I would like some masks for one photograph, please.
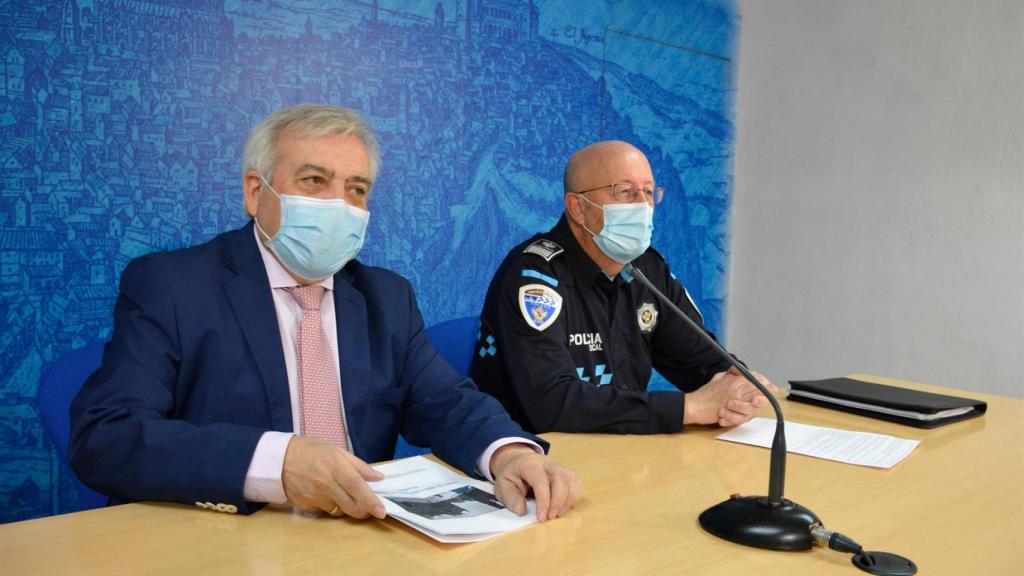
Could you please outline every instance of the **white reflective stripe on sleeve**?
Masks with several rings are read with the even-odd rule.
[[[705,321],[701,312],[692,298],[687,289],[683,286],[684,293],[691,304],[700,317],[702,323]]]

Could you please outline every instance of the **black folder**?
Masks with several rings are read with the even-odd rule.
[[[788,399],[921,428],[932,428],[983,415],[988,407],[985,402],[966,398],[933,393],[845,378],[833,378],[813,381],[790,381],[792,389]]]

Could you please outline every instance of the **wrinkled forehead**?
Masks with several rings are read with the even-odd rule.
[[[279,152],[278,161],[279,167],[287,165],[294,170],[297,166],[317,165],[331,171],[342,170],[351,175],[358,175],[369,179],[369,154],[364,144],[357,136],[331,133],[318,135],[296,130],[282,133],[279,140]]]

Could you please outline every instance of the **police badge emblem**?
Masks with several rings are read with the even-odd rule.
[[[650,333],[657,323],[658,311],[652,302],[644,302],[637,310],[637,319],[642,333]]]
[[[529,284],[522,286],[519,290],[519,302],[521,313],[529,326],[539,331],[543,331],[556,321],[562,306],[562,297],[552,288],[539,284]]]

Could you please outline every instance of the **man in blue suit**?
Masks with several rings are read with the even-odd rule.
[[[399,432],[413,444],[430,446],[439,457],[468,473],[494,480],[496,496],[514,512],[525,514],[528,492],[536,496],[539,521],[564,515],[581,496],[582,486],[574,473],[545,456],[546,443],[516,426],[498,403],[452,369],[429,343],[411,286],[399,275],[355,261],[369,219],[368,200],[378,167],[377,139],[355,112],[328,106],[297,106],[273,114],[253,130],[246,144],[243,171],[244,203],[252,223],[198,246],[134,259],[123,273],[114,314],[114,331],[100,368],[90,377],[71,406],[70,462],[81,480],[116,501],[161,500],[183,502],[218,511],[251,513],[266,503],[288,503],[303,510],[358,517],[384,517],[384,507],[366,483],[382,477],[365,463],[390,459]]]

